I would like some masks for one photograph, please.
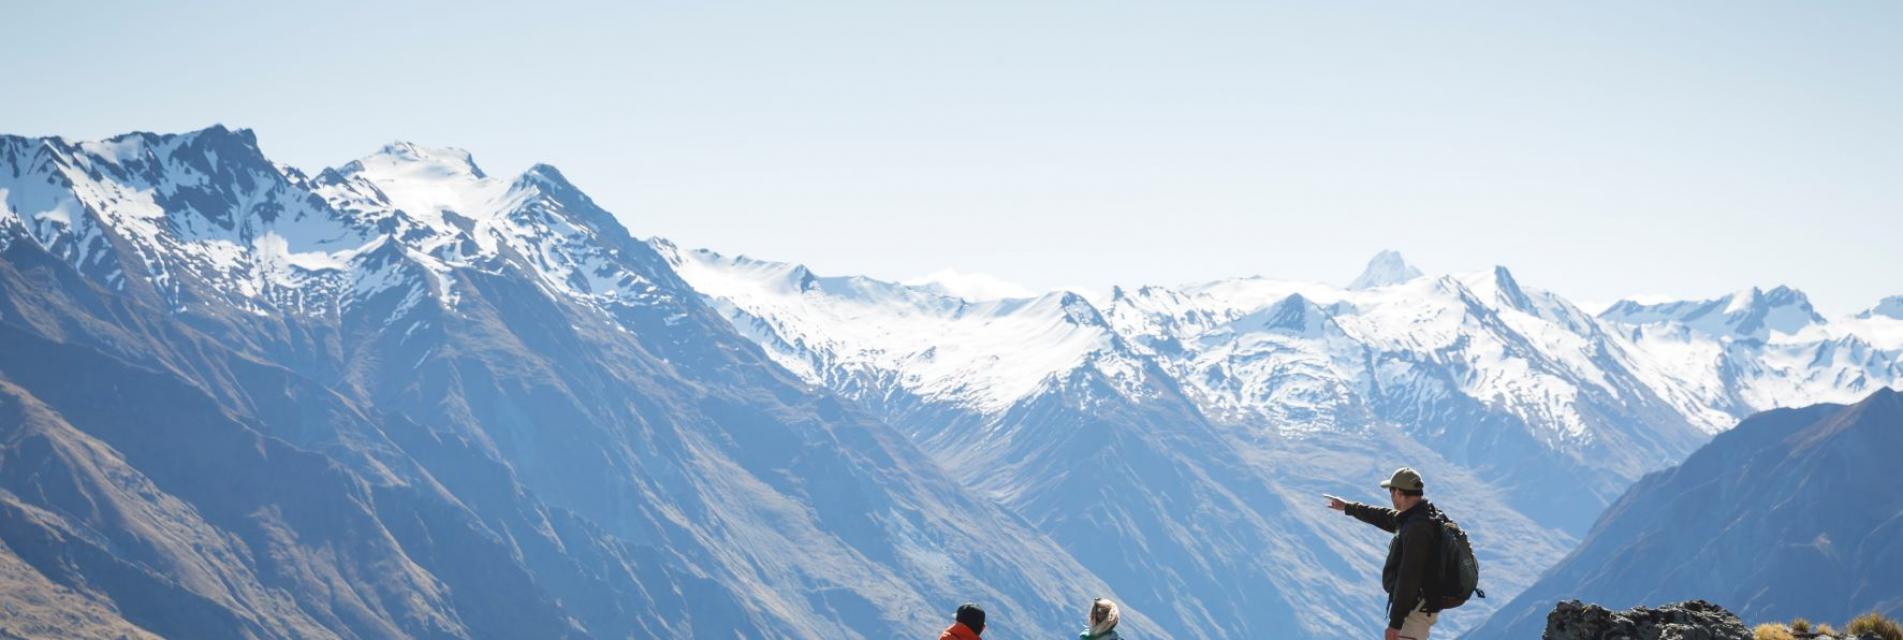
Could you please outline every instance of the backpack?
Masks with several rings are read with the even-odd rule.
[[[1430,520],[1436,524],[1439,535],[1438,554],[1427,590],[1429,610],[1440,611],[1459,607],[1475,596],[1485,599],[1485,591],[1477,588],[1479,567],[1467,535],[1458,525],[1444,514],[1437,510],[1430,515]]]

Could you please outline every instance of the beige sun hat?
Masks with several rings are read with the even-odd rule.
[[[1402,467],[1393,472],[1389,479],[1381,482],[1380,487],[1398,489],[1409,491],[1424,491],[1424,484],[1419,473],[1410,467]]]

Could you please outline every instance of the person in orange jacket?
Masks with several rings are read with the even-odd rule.
[[[955,612],[955,622],[940,635],[939,640],[979,640],[985,626],[985,610],[972,603],[967,603],[960,606]]]

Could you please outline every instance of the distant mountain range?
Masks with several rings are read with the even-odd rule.
[[[1868,314],[1830,324],[1793,290],[1740,294],[1711,302],[1655,305],[1653,316],[1633,315],[1627,302],[1596,318],[1556,295],[1521,285],[1508,270],[1430,277],[1385,251],[1349,287],[1251,278],[1172,288],[1117,289],[1098,303],[1063,291],[1025,299],[972,301],[935,290],[856,277],[822,277],[803,267],[652,242],[681,275],[782,366],[864,405],[908,433],[953,469],[971,469],[966,480],[1030,518],[1068,548],[1101,550],[1079,558],[1169,627],[1201,636],[1329,637],[1342,625],[1376,625],[1380,593],[1365,587],[1370,570],[1353,559],[1379,556],[1372,540],[1311,513],[1314,493],[1364,491],[1369,480],[1404,462],[1428,468],[1444,506],[1475,521],[1494,594],[1513,594],[1526,585],[1636,477],[1678,460],[1743,414],[1796,399],[1841,399],[1894,383],[1903,371],[1903,342],[1888,337],[1903,321]],[[1135,491],[1142,513],[1080,518],[1075,508]],[[1200,536],[1207,513],[1236,513],[1256,536]],[[1859,360],[1818,359],[1818,370],[1776,366],[1777,353],[1860,353]],[[1186,496],[1242,497],[1231,502],[1157,498],[1152,487],[1187,487]],[[1132,486],[1107,490],[1093,478],[1108,460]],[[1479,620],[1491,602],[1450,615],[1450,629]],[[1092,437],[1091,456],[1051,446]],[[1167,532],[1183,532],[1169,557],[1154,549]],[[1172,462],[1202,471],[1152,479]],[[1167,522],[1162,534],[1143,532],[1129,522]],[[1145,578],[1170,571],[1188,576],[1168,583]],[[1339,617],[1290,615],[1290,611],[1341,611]],[[1692,348],[1709,349],[1713,362],[1686,355]],[[1266,585],[1263,592],[1240,593],[1238,585]],[[1302,550],[1260,557],[1261,548]],[[1120,567],[1142,568],[1120,580]]]
[[[1897,458],[1903,454],[1903,394],[1885,388],[1850,406],[1831,404],[1773,410],[1753,416],[1718,436],[1678,466],[1646,476],[1608,509],[1579,548],[1467,638],[1485,640],[1537,637],[1557,600],[1580,599],[1615,608],[1701,598],[1725,605],[1748,623],[1805,619],[1842,622],[1872,609],[1892,616],[1903,613],[1903,485],[1894,480]]]
[[[1425,470],[1433,498],[1475,532],[1493,599],[1449,614],[1445,630],[1468,628],[1538,578],[1636,478],[1675,463],[1743,416],[1767,408],[1860,398],[1903,377],[1903,302],[1893,298],[1846,319],[1824,319],[1793,289],[1753,290],[1710,301],[1615,305],[1597,317],[1505,270],[1433,277],[1384,252],[1349,287],[1251,278],[1180,287],[970,301],[941,286],[822,276],[798,266],[638,240],[554,168],[540,164],[515,177],[487,176],[466,152],[402,143],[315,175],[269,161],[250,132],[217,127],[177,136],[136,133],[94,142],[0,136],[0,428],[0,593],[21,604],[17,622],[84,638],[142,630],[178,637],[885,637],[922,635],[967,599],[989,603],[999,638],[1068,630],[1091,596],[1124,600],[1128,627],[1146,636],[1327,638],[1379,627],[1381,537],[1319,507],[1318,492],[1378,499],[1372,482],[1401,463]]]

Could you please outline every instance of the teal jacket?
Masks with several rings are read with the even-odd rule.
[[[1116,629],[1113,628],[1104,632],[1103,634],[1094,636],[1090,635],[1087,631],[1079,634],[1079,640],[1120,640],[1120,637]]]

